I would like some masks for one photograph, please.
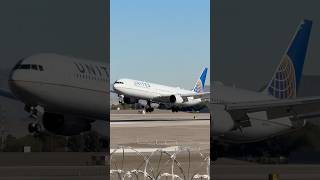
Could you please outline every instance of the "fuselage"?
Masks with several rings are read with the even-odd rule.
[[[195,98],[195,99],[190,95],[195,95],[197,93],[191,90],[188,90],[177,87],[172,87],[159,84],[136,80],[130,79],[119,79],[113,84],[113,88],[116,93],[122,95],[139,99],[147,100],[151,100],[152,101],[157,98],[160,97],[174,95],[189,95],[191,96],[186,98],[188,99],[188,100],[182,103],[175,105],[184,106],[192,106],[197,104],[201,102],[201,98]],[[166,103],[164,102],[159,102],[162,103]]]
[[[9,87],[16,97],[27,105],[32,106],[38,105],[43,107],[45,111],[56,113],[61,113],[97,118],[104,120],[108,120],[108,100],[109,92],[107,87],[108,75],[106,64],[90,61],[82,60],[75,58],[53,54],[38,54],[23,59],[19,61],[12,71],[9,80]]]
[[[271,118],[267,115],[265,111],[250,113],[246,114],[248,115],[251,126],[247,127],[239,128],[233,130],[225,133],[223,135],[219,134],[215,134],[215,127],[214,123],[210,124],[212,125],[211,130],[215,137],[216,138],[227,142],[236,143],[247,143],[259,141],[273,137],[282,134],[286,133],[295,129],[303,127],[305,123],[298,124],[292,122],[291,117]],[[214,109],[217,104],[245,102],[264,100],[273,100],[277,98],[261,92],[257,92],[234,88],[221,85],[216,85],[214,88],[209,106],[210,109]],[[215,114],[212,114],[213,119]]]

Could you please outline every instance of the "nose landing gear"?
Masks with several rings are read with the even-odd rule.
[[[147,107],[146,110],[146,112],[153,112],[154,110],[155,109],[151,107]]]
[[[40,120],[44,112],[44,109],[40,106],[30,106],[26,105],[24,109],[31,114],[29,115],[30,119],[32,119],[33,122],[29,123],[28,128],[29,133],[36,133],[36,134],[40,133],[42,129],[41,127]]]
[[[40,133],[41,131],[41,125],[38,123],[29,123],[28,128],[29,133]]]

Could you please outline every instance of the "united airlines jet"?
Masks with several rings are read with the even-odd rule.
[[[146,108],[146,112],[151,112],[155,109],[152,107],[152,103],[156,103],[160,107],[173,110],[171,112],[176,112],[180,110],[198,110],[205,107],[206,104],[203,97],[210,92],[204,92],[205,83],[207,71],[209,69],[205,68],[203,71],[192,90],[188,90],[182,89],[178,87],[172,87],[143,81],[130,79],[120,79],[114,82],[113,86],[114,92],[118,94],[120,103],[132,104],[136,103],[140,100],[147,100]]]
[[[108,121],[109,117],[108,111],[109,107],[107,102],[109,94],[107,82],[108,80],[108,70],[106,64],[89,61],[53,54],[38,54],[20,60],[12,70],[9,79],[9,84],[10,90],[0,89],[0,95],[10,98],[22,101],[25,105],[25,110],[30,113],[33,120],[28,127],[30,133],[40,132],[42,126],[49,131],[61,135],[74,135],[91,129],[91,123],[96,120]]]
[[[316,117],[320,117],[320,97],[313,97],[297,98],[297,92],[299,88],[304,62],[306,55],[310,33],[312,25],[312,21],[308,20],[304,20],[299,26],[287,50],[281,60],[275,72],[270,80],[261,92],[256,92],[219,85],[214,86],[209,107],[211,111],[212,122],[211,125],[211,133],[213,136],[213,155],[214,159],[218,157],[217,145],[222,142],[227,143],[248,143],[260,141],[304,127],[308,119]]]

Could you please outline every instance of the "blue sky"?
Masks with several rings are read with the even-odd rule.
[[[210,67],[210,0],[111,0],[110,37],[110,47],[111,59],[110,57],[111,83],[120,78],[129,78],[143,80],[170,85],[178,86],[189,89],[193,87],[203,68],[204,67]],[[206,84],[210,84],[210,69],[207,78]]]

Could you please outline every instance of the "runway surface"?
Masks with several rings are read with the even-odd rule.
[[[181,121],[202,120],[209,120],[210,118],[210,114],[208,113],[187,113],[183,112],[173,113],[169,111],[160,111],[160,110],[150,113],[142,114],[137,111],[131,110],[133,111],[126,110],[123,110],[119,111],[111,111],[110,117],[111,123],[117,122],[138,121]]]
[[[184,150],[176,156],[182,168],[185,172],[175,172],[180,169],[174,165],[175,173],[180,176],[187,175],[187,170],[190,174],[198,173],[204,175],[208,175],[208,162],[204,159],[209,156],[210,140],[210,115],[207,113],[186,113],[182,112],[174,113],[167,111],[156,110],[154,113],[142,114],[137,111],[111,111],[110,141],[112,151],[120,146],[127,147],[119,150],[112,155],[111,168],[113,170],[121,169],[127,172],[131,170],[138,169],[142,170],[145,164],[154,168],[158,166],[162,173],[171,173],[172,164],[171,155],[182,149]],[[141,156],[150,157],[150,162],[146,164],[145,159]],[[161,149],[170,155],[160,153],[157,149]],[[114,173],[111,179],[117,179],[118,175]],[[190,156],[183,148],[190,150]]]
[[[130,146],[138,148],[150,147],[155,146],[167,147],[168,146],[185,146],[198,149],[205,149],[209,152],[210,128],[209,113],[187,113],[181,112],[177,113],[173,113],[169,111],[156,111],[152,113],[145,114],[141,114],[137,111],[132,110],[130,111],[112,111],[111,114],[110,132],[111,148],[115,148],[119,146]]]
[[[163,148],[172,149],[177,146],[187,146],[194,150],[191,156],[193,156],[190,162],[196,166],[201,164],[201,160],[193,157],[198,157],[198,152],[202,152],[209,155],[210,125],[209,114],[203,113],[173,113],[166,111],[159,111],[152,114],[140,114],[136,111],[116,111],[111,113],[111,149],[120,145],[132,147],[139,150],[144,154],[149,153],[157,148]],[[279,174],[279,179],[284,180],[320,180],[320,165],[310,165],[298,164],[290,165],[286,164],[280,165],[264,165],[235,160],[227,159],[222,158],[211,164],[211,179],[216,180],[267,180],[270,173],[274,173]],[[136,168],[139,164],[137,164],[137,155],[133,152],[125,149],[126,166],[124,169]],[[186,157],[188,157],[185,153],[184,156],[180,156],[180,160],[184,167],[188,164]],[[118,153],[114,155],[115,161],[121,162],[122,153]],[[196,170],[204,174],[206,173],[205,168],[199,169],[192,167],[192,171]]]

